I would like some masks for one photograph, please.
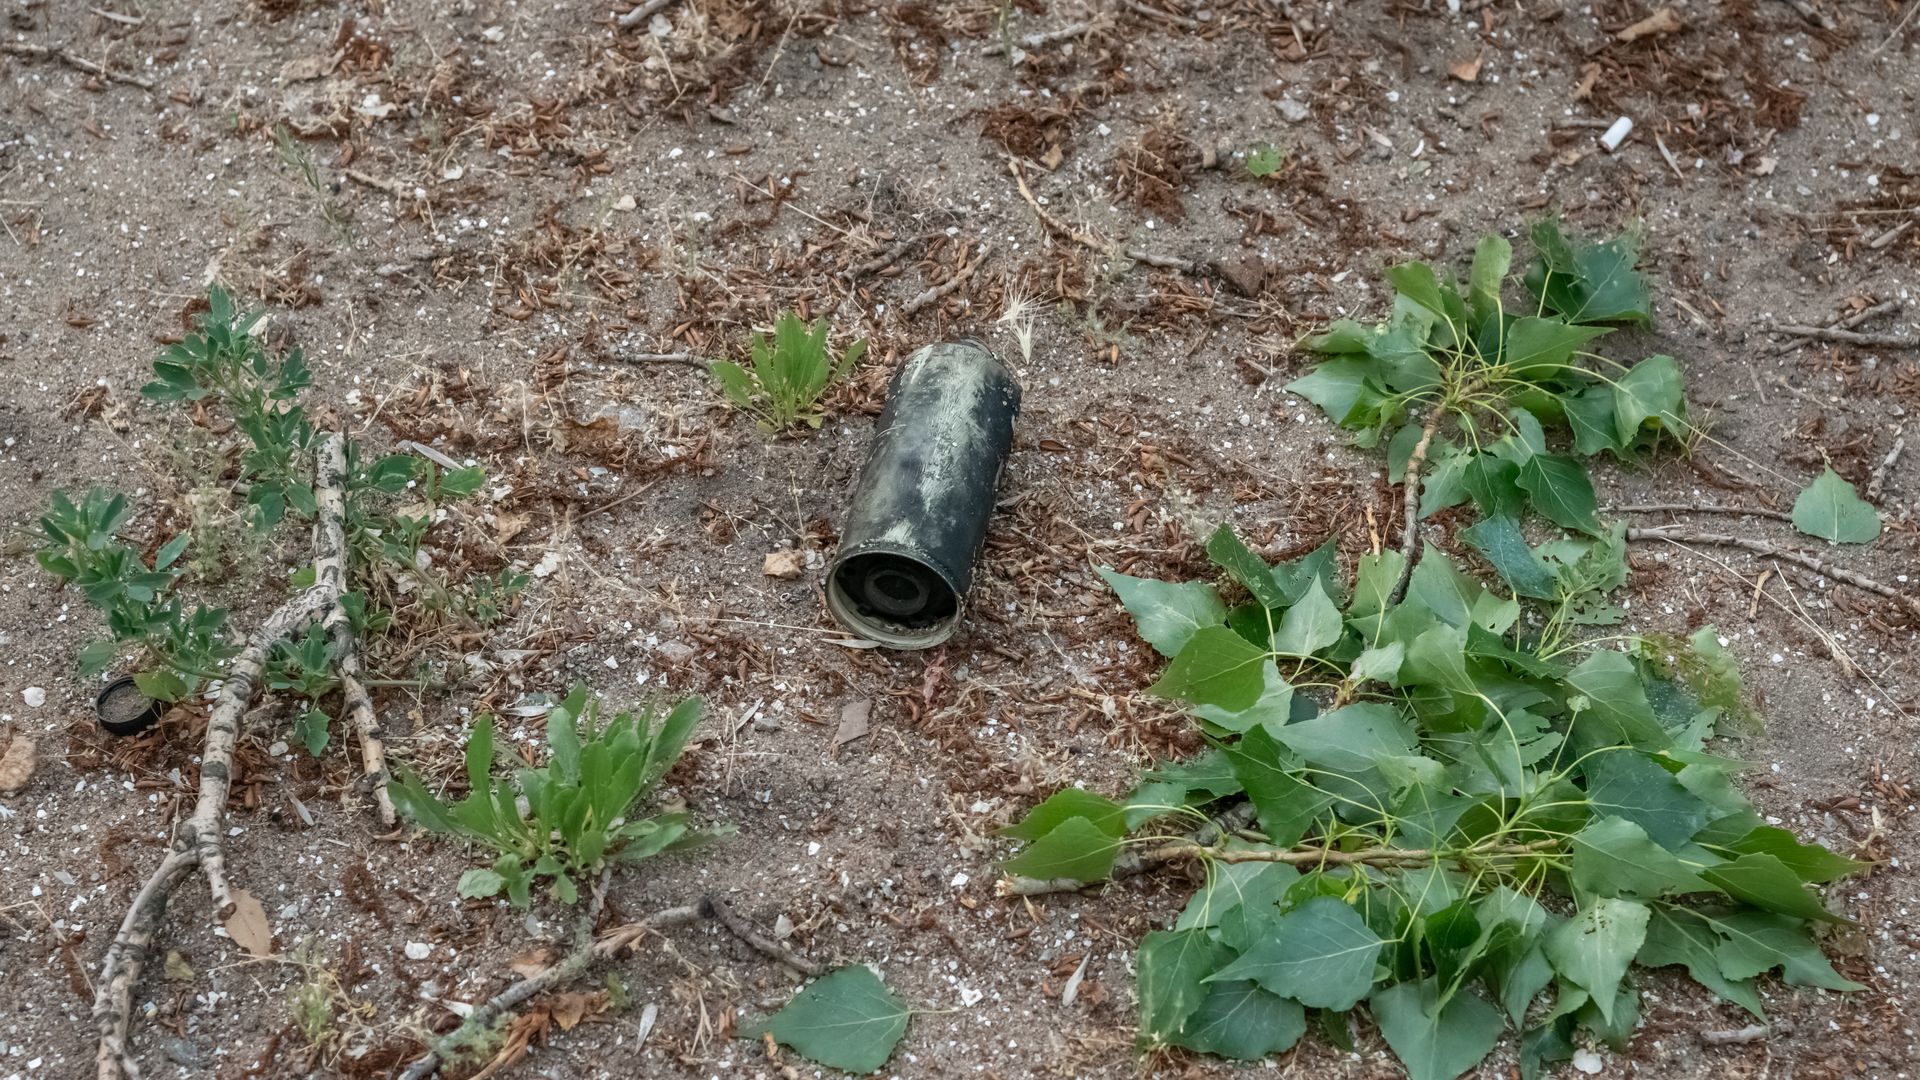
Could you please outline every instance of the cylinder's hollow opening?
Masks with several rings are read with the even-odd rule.
[[[858,615],[878,622],[915,630],[936,627],[953,618],[958,609],[958,596],[936,571],[915,559],[892,553],[874,553],[850,557],[837,568],[834,585]]]

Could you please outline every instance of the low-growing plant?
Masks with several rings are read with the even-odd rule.
[[[1573,1054],[1578,1029],[1619,1047],[1630,1039],[1641,1008],[1634,968],[1679,966],[1708,990],[1764,1018],[1755,978],[1777,970],[1789,984],[1858,990],[1821,956],[1816,928],[1841,923],[1810,886],[1850,874],[1862,865],[1768,824],[1732,785],[1740,764],[1706,748],[1717,721],[1740,697],[1737,673],[1709,629],[1688,642],[1626,638],[1623,647],[1540,638],[1519,597],[1495,594],[1429,547],[1401,601],[1391,597],[1404,557],[1392,549],[1362,556],[1349,588],[1330,544],[1298,561],[1271,567],[1222,526],[1207,552],[1245,597],[1232,604],[1211,581],[1157,582],[1102,570],[1147,642],[1169,662],[1150,692],[1189,707],[1210,746],[1198,759],[1162,764],[1119,801],[1073,787],[1054,794],[1006,832],[1025,845],[1007,864],[1010,890],[1108,879],[1119,862],[1201,861],[1208,880],[1169,929],[1147,934],[1137,956],[1140,1042],[1248,1059],[1282,1051],[1315,1026],[1341,1042],[1361,1005],[1415,1080],[1448,1080],[1476,1065],[1511,1026],[1525,1077]],[[1556,565],[1617,562],[1612,544],[1598,542]],[[1596,594],[1618,575],[1595,568],[1578,572]]]
[[[1513,259],[1510,243],[1494,234],[1479,242],[1464,295],[1448,276],[1419,261],[1392,267],[1384,275],[1396,294],[1387,321],[1370,326],[1344,319],[1302,341],[1303,348],[1327,358],[1287,388],[1315,403],[1364,446],[1387,445],[1390,479],[1417,485],[1419,517],[1471,500],[1485,516],[1518,517],[1529,509],[1560,526],[1602,534],[1593,484],[1581,459],[1599,454],[1634,455],[1664,437],[1691,438],[1682,374],[1673,356],[1655,355],[1632,365],[1593,352],[1589,345],[1617,325],[1651,324],[1651,290],[1637,267],[1640,237],[1633,232],[1599,242],[1572,243],[1552,220],[1542,220],[1530,228],[1535,254],[1520,280],[1532,301],[1518,312],[1509,310],[1503,294]],[[1570,434],[1572,455],[1550,449],[1549,430]]]
[[[779,432],[799,422],[818,429],[825,418],[818,405],[828,386],[850,369],[866,351],[866,339],[855,340],[835,362],[827,348],[828,324],[824,318],[811,327],[792,312],[783,312],[777,321],[771,341],[757,333],[750,338],[751,369],[729,361],[714,361],[709,367],[728,403],[754,417],[764,432]]]
[[[1245,166],[1249,175],[1257,179],[1264,179],[1280,171],[1285,162],[1285,151],[1270,143],[1262,143],[1248,151]]]
[[[659,854],[698,847],[731,831],[723,828],[695,829],[685,811],[636,816],[643,802],[681,754],[701,712],[699,699],[682,700],[657,723],[653,710],[621,711],[602,723],[600,701],[579,685],[548,714],[546,730],[548,759],[543,767],[517,769],[509,781],[493,778],[493,717],[481,716],[473,726],[465,754],[469,794],[450,806],[429,793],[416,773],[397,767],[393,802],[428,831],[467,838],[498,853],[490,867],[468,870],[458,882],[461,896],[488,897],[504,893],[515,906],[526,907],[537,879],[551,878],[551,896],[568,905],[578,900],[579,886],[610,864],[633,864]]]
[[[227,630],[225,610],[197,604],[190,607],[174,590],[181,573],[176,564],[187,546],[187,534],[178,535],[155,551],[151,565],[119,535],[132,512],[125,496],[94,488],[76,504],[65,492],[55,491],[41,525],[43,541],[36,558],[42,569],[74,587],[103,614],[109,636],[84,647],[78,657],[80,672],[88,678],[107,670],[123,647],[134,646],[141,652],[135,681],[144,694],[159,701],[177,702],[191,695],[205,680],[219,677],[219,667],[240,650]]]

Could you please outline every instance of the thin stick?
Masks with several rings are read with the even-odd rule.
[[[1025,51],[1032,51],[1062,41],[1074,39],[1084,35],[1093,27],[1091,21],[1078,21],[1052,31],[1031,33],[1020,38],[1014,43],[1016,47]],[[983,55],[991,56],[1003,54],[1008,50],[1005,41],[989,45],[982,50]]]
[[[358,639],[344,603],[331,603],[322,623],[334,651],[345,705],[343,719],[355,732],[362,751],[364,780],[373,793],[381,823],[390,828],[398,822],[389,790],[390,778],[382,735],[364,679]],[[346,474],[345,439],[333,434],[322,444],[315,487],[318,516],[322,521],[345,522],[344,481]],[[340,556],[344,559],[344,537]],[[344,585],[344,563],[340,572]]]
[[[100,1080],[136,1080],[141,1072],[127,1045],[131,1019],[131,995],[172,890],[196,867],[206,876],[216,919],[225,919],[236,907],[225,870],[223,839],[239,727],[261,679],[267,656],[273,646],[336,608],[345,582],[346,537],[343,516],[344,438],[338,432],[326,434],[316,452],[315,491],[318,507],[313,532],[316,584],[287,601],[258,628],[228,670],[208,719],[201,759],[199,793],[192,813],[175,825],[171,852],[136,896],[102,964],[92,1013],[99,1040],[95,1063]]]
[[[1895,442],[1889,452],[1871,473],[1866,490],[1867,499],[1877,504],[1881,501],[1887,474],[1897,461],[1905,449],[1906,444],[1904,436],[1896,436]]]
[[[1700,1033],[1700,1041],[1709,1046],[1718,1046],[1741,1045],[1764,1040],[1772,1033],[1772,1028],[1762,1024],[1751,1024],[1738,1029],[1724,1030],[1707,1030]]]
[[[911,315],[951,294],[972,277],[974,273],[988,256],[992,248],[991,243],[982,243],[979,253],[973,262],[963,266],[946,282],[929,288],[911,299],[902,308],[903,315]]]
[[[1795,550],[1782,548],[1767,542],[1740,536],[1702,532],[1681,526],[1663,526],[1655,528],[1627,528],[1626,537],[1629,541],[1665,540],[1680,545],[1689,543],[1739,548],[1766,557],[1779,559],[1802,567],[1840,582],[1864,589],[1895,601],[1915,615],[1920,615],[1920,601],[1878,581]]]
[[[800,956],[785,946],[763,935],[715,894],[709,894],[702,902],[705,910],[709,911],[731,932],[756,950],[806,976],[816,977],[824,973],[824,966]]]
[[[653,15],[660,13],[673,4],[676,0],[647,0],[617,18],[616,22],[620,29],[629,29],[649,21]]]
[[[1905,14],[1884,41],[1874,49],[1870,55],[1876,55],[1894,43],[1904,32],[1913,21],[1916,13],[1920,13],[1920,0],[1914,0],[1909,5]]]
[[[1888,334],[1864,334],[1842,329],[1787,324],[1770,327],[1772,332],[1793,336],[1841,343],[1894,348],[1920,348],[1920,337]]]
[[[349,168],[343,170],[343,174],[349,179],[364,186],[387,193],[396,198],[404,199],[413,197],[413,191],[404,182],[393,179],[383,179],[355,169]]]
[[[1834,30],[1836,26],[1832,19],[1816,9],[1808,0],[1783,0],[1797,12],[1809,23],[1829,31]]]
[[[616,352],[610,358],[618,362],[639,364],[650,363],[663,363],[687,365],[703,369],[707,368],[707,363],[685,352],[671,353],[638,353]]]
[[[1404,599],[1419,552],[1420,527],[1419,522],[1420,479],[1421,469],[1439,422],[1444,414],[1444,401],[1434,404],[1423,427],[1421,435],[1409,457],[1403,476],[1403,533],[1401,547],[1403,565],[1397,582],[1390,595],[1388,606],[1396,605]]]
[[[587,938],[568,956],[541,971],[518,982],[470,1012],[455,1031],[435,1041],[424,1055],[410,1064],[400,1080],[424,1080],[436,1072],[444,1056],[475,1035],[490,1029],[498,1018],[546,990],[570,981],[602,962],[610,960],[641,939],[659,930],[693,923],[703,915],[698,905],[686,905],[660,911],[640,921],[616,927],[593,938]]]
[[[1026,183],[1023,172],[1017,159],[1011,156],[1006,159],[1010,173],[1014,176],[1020,194],[1046,229],[1053,233],[1104,255],[1108,254],[1107,247],[1089,235],[1073,229],[1053,216],[1040,205]]]
[[[1612,513],[1684,513],[1749,515],[1785,521],[1791,521],[1791,515],[1787,512],[1761,507],[1742,507],[1706,504],[1646,504],[1611,507]]]
[[[851,282],[870,274],[878,272],[890,266],[922,239],[919,235],[902,239],[878,255],[843,272],[842,276],[844,280]]]
[[[1166,21],[1187,30],[1197,30],[1201,25],[1198,20],[1158,9],[1137,0],[1120,0],[1122,7],[1141,15]]]
[[[1186,274],[1197,274],[1203,271],[1197,264],[1172,256],[1161,255],[1129,247],[1122,253],[1130,260],[1158,268],[1174,270]]]
[[[79,71],[112,81],[134,86],[150,93],[155,92],[155,85],[150,81],[133,75],[115,71],[95,62],[73,54],[62,47],[46,46],[20,42],[0,42],[0,53],[56,60]]]

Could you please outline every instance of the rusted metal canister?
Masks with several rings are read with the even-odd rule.
[[[1006,366],[981,343],[969,340],[925,346],[909,357],[892,378],[888,399],[842,526],[840,546],[827,576],[826,597],[830,611],[848,630],[895,649],[925,649],[948,639],[955,631],[995,499],[995,489],[1011,444],[1022,391]]]

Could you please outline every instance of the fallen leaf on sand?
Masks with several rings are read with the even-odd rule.
[[[284,83],[307,81],[322,78],[332,73],[344,57],[344,49],[329,56],[314,56],[297,58],[284,64],[279,73],[280,80]]]
[[[797,549],[784,549],[767,553],[763,562],[763,573],[768,577],[780,580],[795,580],[802,576],[805,566],[805,553]]]
[[[191,982],[195,977],[195,971],[178,950],[169,950],[164,961],[164,974],[169,979],[182,982]]]
[[[0,758],[0,794],[11,794],[23,788],[33,775],[36,765],[36,743],[24,733],[15,732]]]
[[[1625,28],[1616,35],[1617,40],[1624,42],[1632,42],[1643,37],[1673,33],[1684,29],[1684,24],[1671,7],[1663,7],[1652,14]]]
[[[539,974],[552,964],[553,958],[552,951],[545,948],[536,948],[512,957],[509,964],[510,969],[523,978],[531,978]]]
[[[836,751],[843,745],[864,737],[868,734],[873,703],[871,699],[860,699],[849,703],[842,708],[839,724],[833,739],[832,747]]]
[[[1452,77],[1461,81],[1470,83],[1477,82],[1483,62],[1483,55],[1476,55],[1474,58],[1451,65],[1447,70]]]
[[[223,923],[228,935],[251,955],[258,957],[272,956],[272,932],[260,902],[245,889],[235,889],[233,893],[235,908]]]

